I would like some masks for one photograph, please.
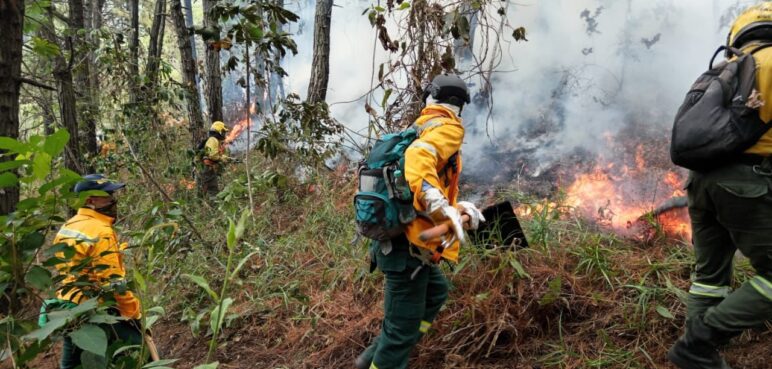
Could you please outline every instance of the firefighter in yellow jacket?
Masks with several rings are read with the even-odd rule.
[[[209,132],[209,136],[202,144],[201,149],[200,147],[202,164],[201,171],[201,176],[202,192],[210,196],[216,195],[219,191],[218,178],[223,167],[230,159],[227,154],[225,148],[225,135],[228,130],[224,123],[220,121],[215,121],[211,126]]]
[[[58,305],[64,307],[73,306],[91,298],[106,298],[101,294],[105,289],[114,290],[115,313],[127,319],[111,325],[103,325],[112,340],[118,339],[131,344],[140,344],[142,337],[137,320],[141,318],[140,302],[126,287],[125,276],[126,272],[122,259],[122,253],[127,244],[118,242],[118,238],[112,226],[117,214],[117,201],[113,193],[126,185],[112,181],[99,174],[92,174],[84,177],[75,187],[75,193],[96,190],[104,192],[107,196],[94,195],[87,198],[84,206],[78,210],[77,214],[66,222],[58,232],[53,242],[55,244],[65,243],[74,248],[74,256],[64,263],[57,266],[61,275],[66,275],[57,293]],[[61,369],[71,369],[80,365],[80,349],[75,346],[69,337],[65,337]],[[87,276],[86,280],[92,286],[82,286],[83,276]],[[65,260],[64,252],[60,252],[57,256]]]
[[[480,212],[472,203],[458,201],[458,183],[462,165],[460,149],[464,138],[464,128],[459,117],[464,105],[470,101],[467,85],[456,75],[438,75],[429,86],[424,97],[426,105],[414,125],[419,136],[405,152],[405,177],[414,195],[414,207],[421,216],[407,226],[405,234],[386,243],[373,242],[371,248],[372,259],[385,276],[384,318],[380,335],[372,343],[355,361],[355,366],[360,369],[399,369],[407,367],[410,352],[418,341],[428,330],[448,296],[448,284],[439,267],[430,260],[431,253],[436,250],[441,240],[434,240],[427,243],[419,239],[420,233],[440,223],[448,223],[453,230],[445,241],[447,245],[441,255],[445,259],[456,263],[460,246],[465,240],[464,227],[474,230],[483,218]],[[462,214],[467,214],[471,218],[466,224],[462,224]]]
[[[772,318],[772,215],[772,129],[753,146],[731,163],[707,171],[691,172],[687,186],[696,262],[687,305],[686,331],[669,351],[668,358],[678,367],[684,369],[729,369],[728,365],[718,352],[718,347],[749,328],[762,326]],[[728,45],[748,53],[765,44],[772,43],[772,2],[766,2],[747,9],[736,20],[730,30]],[[759,112],[761,120],[770,124],[772,114],[772,47],[755,52],[757,87],[762,99],[766,100]],[[757,273],[732,292],[734,256],[739,249],[748,259]]]

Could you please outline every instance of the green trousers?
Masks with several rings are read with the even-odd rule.
[[[109,345],[117,341],[121,341],[128,345],[140,345],[142,342],[142,335],[137,327],[140,323],[133,321],[121,321],[114,324],[99,324],[99,327],[103,329],[107,334]],[[61,360],[60,365],[60,369],[74,369],[81,364],[81,355],[83,351],[75,345],[69,337],[65,337],[64,340]]]
[[[421,265],[421,261],[409,254],[407,240],[402,237],[392,242],[393,250],[385,256],[377,245],[372,246],[371,252],[378,267],[385,275],[384,301],[384,316],[380,334],[365,351],[371,359],[371,369],[402,369],[407,367],[410,352],[420,339],[428,330],[448,296],[448,284],[440,269],[436,265],[424,266],[411,281],[411,274]]]
[[[772,165],[766,162],[762,165],[733,164],[705,173],[692,172],[687,184],[689,209],[693,231],[693,240],[696,258],[695,271],[687,305],[687,319],[702,319],[706,325],[724,332],[730,337],[772,319],[772,189]],[[738,250],[749,259],[757,274],[733,292],[730,292],[734,255]]]

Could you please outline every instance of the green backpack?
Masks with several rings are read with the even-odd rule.
[[[385,135],[376,141],[367,158],[360,162],[358,173],[359,186],[354,198],[354,205],[357,230],[360,235],[376,241],[383,241],[391,239],[403,233],[405,225],[413,221],[416,217],[416,212],[413,206],[413,195],[405,178],[404,172],[405,158],[405,152],[412,142],[417,139],[418,133],[414,128],[409,128],[401,132]]]

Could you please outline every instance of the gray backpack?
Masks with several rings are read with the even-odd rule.
[[[746,54],[735,48],[723,46],[717,50],[710,62],[710,69],[698,78],[689,91],[675,118],[670,149],[671,158],[674,164],[695,171],[707,171],[731,161],[756,143],[771,127],[759,117],[759,108],[764,104],[757,90],[756,73],[756,63],[753,54],[772,45],[764,44]],[[713,62],[722,51],[726,51],[727,56],[738,56],[733,60],[726,60],[714,67]]]

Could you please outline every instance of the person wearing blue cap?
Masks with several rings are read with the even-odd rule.
[[[66,243],[75,250],[73,257],[66,260],[63,252],[57,253],[57,257],[64,259],[64,263],[57,265],[60,275],[65,276],[58,290],[56,299],[46,301],[47,308],[71,308],[91,298],[104,298],[103,289],[108,288],[114,291],[115,306],[112,311],[126,319],[114,324],[100,324],[112,342],[119,340],[129,344],[138,344],[142,343],[141,325],[138,320],[141,316],[140,301],[127,288],[125,278],[126,270],[121,256],[128,244],[118,242],[118,237],[112,226],[118,213],[118,201],[113,193],[125,187],[124,183],[113,181],[100,174],[89,174],[74,186],[74,192],[81,193],[92,191],[76,214],[64,224],[55,237],[53,245]],[[81,363],[81,351],[69,337],[65,337],[60,367],[64,369],[77,368]]]

